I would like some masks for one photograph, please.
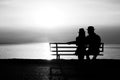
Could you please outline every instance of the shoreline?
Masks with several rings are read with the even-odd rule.
[[[55,64],[58,63],[58,60],[54,59],[50,60],[44,59],[0,59],[0,64],[22,64],[20,65],[25,64],[38,64],[39,66],[39,64],[43,65],[44,64],[49,65],[53,63]],[[89,61],[85,60],[81,63],[85,64],[83,63],[88,64],[114,64],[112,65],[116,64],[120,64],[120,59],[98,59],[96,60],[91,60]],[[71,63],[75,64],[79,64],[79,61],[76,59],[61,59],[60,62],[65,63],[66,63],[73,64]]]

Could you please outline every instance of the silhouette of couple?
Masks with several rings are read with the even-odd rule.
[[[79,57],[77,58],[81,61],[84,60],[84,56],[86,56],[86,59],[89,60],[91,59],[90,56],[91,55],[93,55],[92,59],[96,60],[95,59],[97,58],[97,56],[99,53],[100,52],[99,49],[101,41],[101,39],[99,35],[95,33],[95,30],[93,26],[88,26],[87,33],[88,31],[88,35],[86,37],[84,28],[80,28],[79,31],[79,33],[77,37],[76,38],[75,45],[76,43],[77,48],[75,54]]]

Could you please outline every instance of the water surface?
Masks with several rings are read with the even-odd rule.
[[[49,43],[33,43],[35,44],[31,43],[33,44],[23,44],[7,45],[0,45],[0,57],[1,59],[16,58],[35,59],[52,59],[56,57],[51,55],[52,53],[51,51],[50,53]],[[101,53],[105,55],[103,56],[101,56],[97,58],[104,59],[120,59],[120,44],[105,44],[104,52]],[[77,59],[77,57],[75,56],[69,56],[67,57],[63,57],[61,58],[70,59]]]

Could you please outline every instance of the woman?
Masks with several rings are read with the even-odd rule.
[[[76,53],[75,54],[79,57],[77,58],[81,61],[84,60],[84,55],[86,51],[85,42],[85,32],[83,28],[80,28],[79,30],[79,34],[77,38],[76,39],[76,47],[77,45]]]

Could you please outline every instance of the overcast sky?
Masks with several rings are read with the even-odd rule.
[[[82,27],[86,29],[89,25],[95,26],[97,34],[98,33],[101,37],[104,43],[120,43],[120,38],[118,37],[120,33],[120,0],[0,0],[0,43],[3,44],[9,44],[24,43],[43,42],[51,42],[69,41],[74,40],[77,35],[78,31],[79,28]]]

